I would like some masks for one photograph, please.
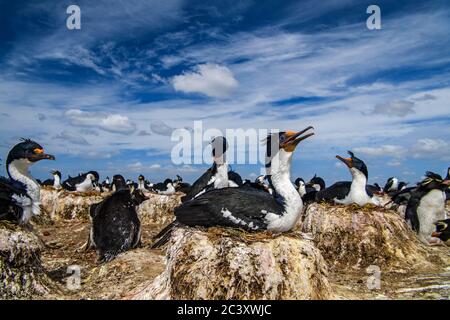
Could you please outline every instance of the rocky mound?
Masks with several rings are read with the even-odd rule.
[[[146,194],[150,199],[142,203],[137,209],[138,214],[140,219],[142,223],[149,223],[158,225],[162,227],[168,224],[173,221],[174,217],[174,208],[178,206],[181,202],[181,198],[184,194],[177,194],[169,196],[165,195],[161,195],[150,193]]]
[[[330,287],[327,280],[327,272],[325,263],[320,253],[311,241],[305,239],[298,233],[292,233],[275,236],[268,233],[249,234],[237,230],[216,228],[204,229],[183,227],[174,230],[167,251],[167,263],[165,271],[153,281],[138,288],[127,297],[131,299],[325,299],[330,298]]]
[[[0,222],[0,299],[19,299],[28,298],[45,295],[51,290],[55,291],[56,286],[45,273],[40,261],[42,246],[41,242],[35,234],[20,227],[6,222]]]
[[[395,211],[377,207],[344,206],[321,203],[313,203],[307,207],[301,227],[302,232],[311,234],[315,243],[330,267],[343,268],[351,267],[357,269],[364,268],[371,265],[375,265],[388,270],[397,271],[412,269],[431,268],[442,262],[441,258],[420,242],[403,218]]]
[[[51,220],[66,219],[74,219],[79,218],[84,219],[88,219],[89,215],[89,209],[92,204],[102,201],[108,194],[101,194],[98,192],[81,193],[77,192],[69,192],[65,190],[56,190],[52,188],[41,188],[41,197],[42,215],[49,217]]]

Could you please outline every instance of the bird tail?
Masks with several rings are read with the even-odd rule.
[[[166,244],[169,240],[174,227],[178,225],[177,221],[174,221],[162,229],[159,233],[151,239],[156,241],[151,245],[150,249],[154,249],[159,248]]]

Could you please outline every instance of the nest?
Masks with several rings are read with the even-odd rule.
[[[23,229],[18,226],[4,222],[0,222],[0,299],[21,299],[44,295],[55,289],[56,285],[50,279],[45,272],[41,264],[40,255],[41,257],[42,244],[38,237],[33,233]]]
[[[397,212],[383,208],[366,206],[367,207],[333,205],[322,203],[312,203],[307,209],[301,227],[302,231],[311,234],[317,246],[330,267],[335,268],[344,268],[351,267],[355,269],[360,269],[371,265],[375,265],[391,271],[399,271],[413,269],[427,269],[443,263],[442,258],[419,241],[417,237],[404,220]]]
[[[88,219],[89,215],[89,209],[91,204],[101,202],[106,194],[101,194],[98,192],[89,192],[85,193],[75,192],[69,192],[65,190],[58,190],[51,188],[41,188],[41,199],[42,213],[51,220],[66,219],[74,219],[79,218],[84,219]]]
[[[150,199],[145,201],[137,208],[137,212],[142,223],[148,223],[155,224],[162,227],[168,224],[174,220],[174,208],[180,205],[181,201],[180,199],[183,194],[177,194],[169,196],[167,195],[161,195],[150,193],[146,194]]]
[[[167,263],[165,271],[153,281],[138,288],[128,296],[132,299],[326,299],[331,297],[330,288],[327,278],[327,269],[323,258],[312,242],[305,239],[299,234],[286,234],[275,236],[269,233],[260,233],[252,234],[230,229],[213,228],[205,230],[196,228],[182,227],[174,230],[167,251]]]

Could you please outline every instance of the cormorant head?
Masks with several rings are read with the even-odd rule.
[[[25,160],[31,164],[45,159],[50,160],[55,160],[55,156],[45,153],[43,147],[37,143],[29,139],[22,139],[22,141],[14,146],[10,151],[7,158],[7,166],[12,162],[16,160]]]
[[[215,159],[219,159],[223,156],[224,156],[228,148],[228,143],[225,137],[221,136],[220,136],[213,138],[210,144],[211,144],[212,150],[212,155]]]
[[[337,154],[336,158],[342,161],[350,169],[354,168],[358,170],[364,174],[367,180],[368,178],[368,171],[367,167],[363,161],[355,156],[353,152],[349,151],[348,150],[348,154],[351,156],[348,158],[344,158],[338,155]]]
[[[145,181],[145,177],[143,175],[139,175],[138,180],[139,181]]]
[[[99,181],[99,176],[98,172],[94,171],[90,171],[86,174],[90,174],[94,177],[94,181]]]
[[[419,187],[425,190],[431,190],[436,189],[444,191],[445,190],[450,186],[450,180],[448,179],[444,179],[438,174],[434,173],[430,171],[426,171],[425,178],[419,183]]]
[[[317,177],[316,173],[313,178],[308,182],[307,186],[309,187],[313,187],[316,185],[320,186],[318,191],[325,189],[325,182],[321,177]]]
[[[55,170],[51,171],[51,172],[53,176],[58,176],[61,180],[61,174],[58,170]]]
[[[435,223],[436,229],[436,231],[432,233],[432,237],[435,237],[440,239],[445,242],[446,240],[447,242],[450,238],[450,219],[445,219],[447,220],[442,220],[438,221]]]
[[[289,163],[293,152],[299,143],[300,142],[314,135],[314,132],[307,132],[315,128],[310,126],[305,129],[297,132],[293,131],[283,131],[269,134],[266,140],[266,167],[269,175],[273,174],[274,172],[287,171],[289,167]]]

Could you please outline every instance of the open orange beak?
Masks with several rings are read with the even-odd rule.
[[[353,162],[351,158],[344,158],[338,155],[336,155],[336,158],[340,160],[346,164],[348,166],[346,167],[352,168],[353,166]]]
[[[298,132],[290,131],[286,132],[287,139],[280,145],[280,147],[289,152],[290,152],[294,151],[299,142],[300,142],[314,135],[314,132],[311,132],[304,135],[303,134],[312,129],[315,129],[311,126],[310,126],[305,129]]]

